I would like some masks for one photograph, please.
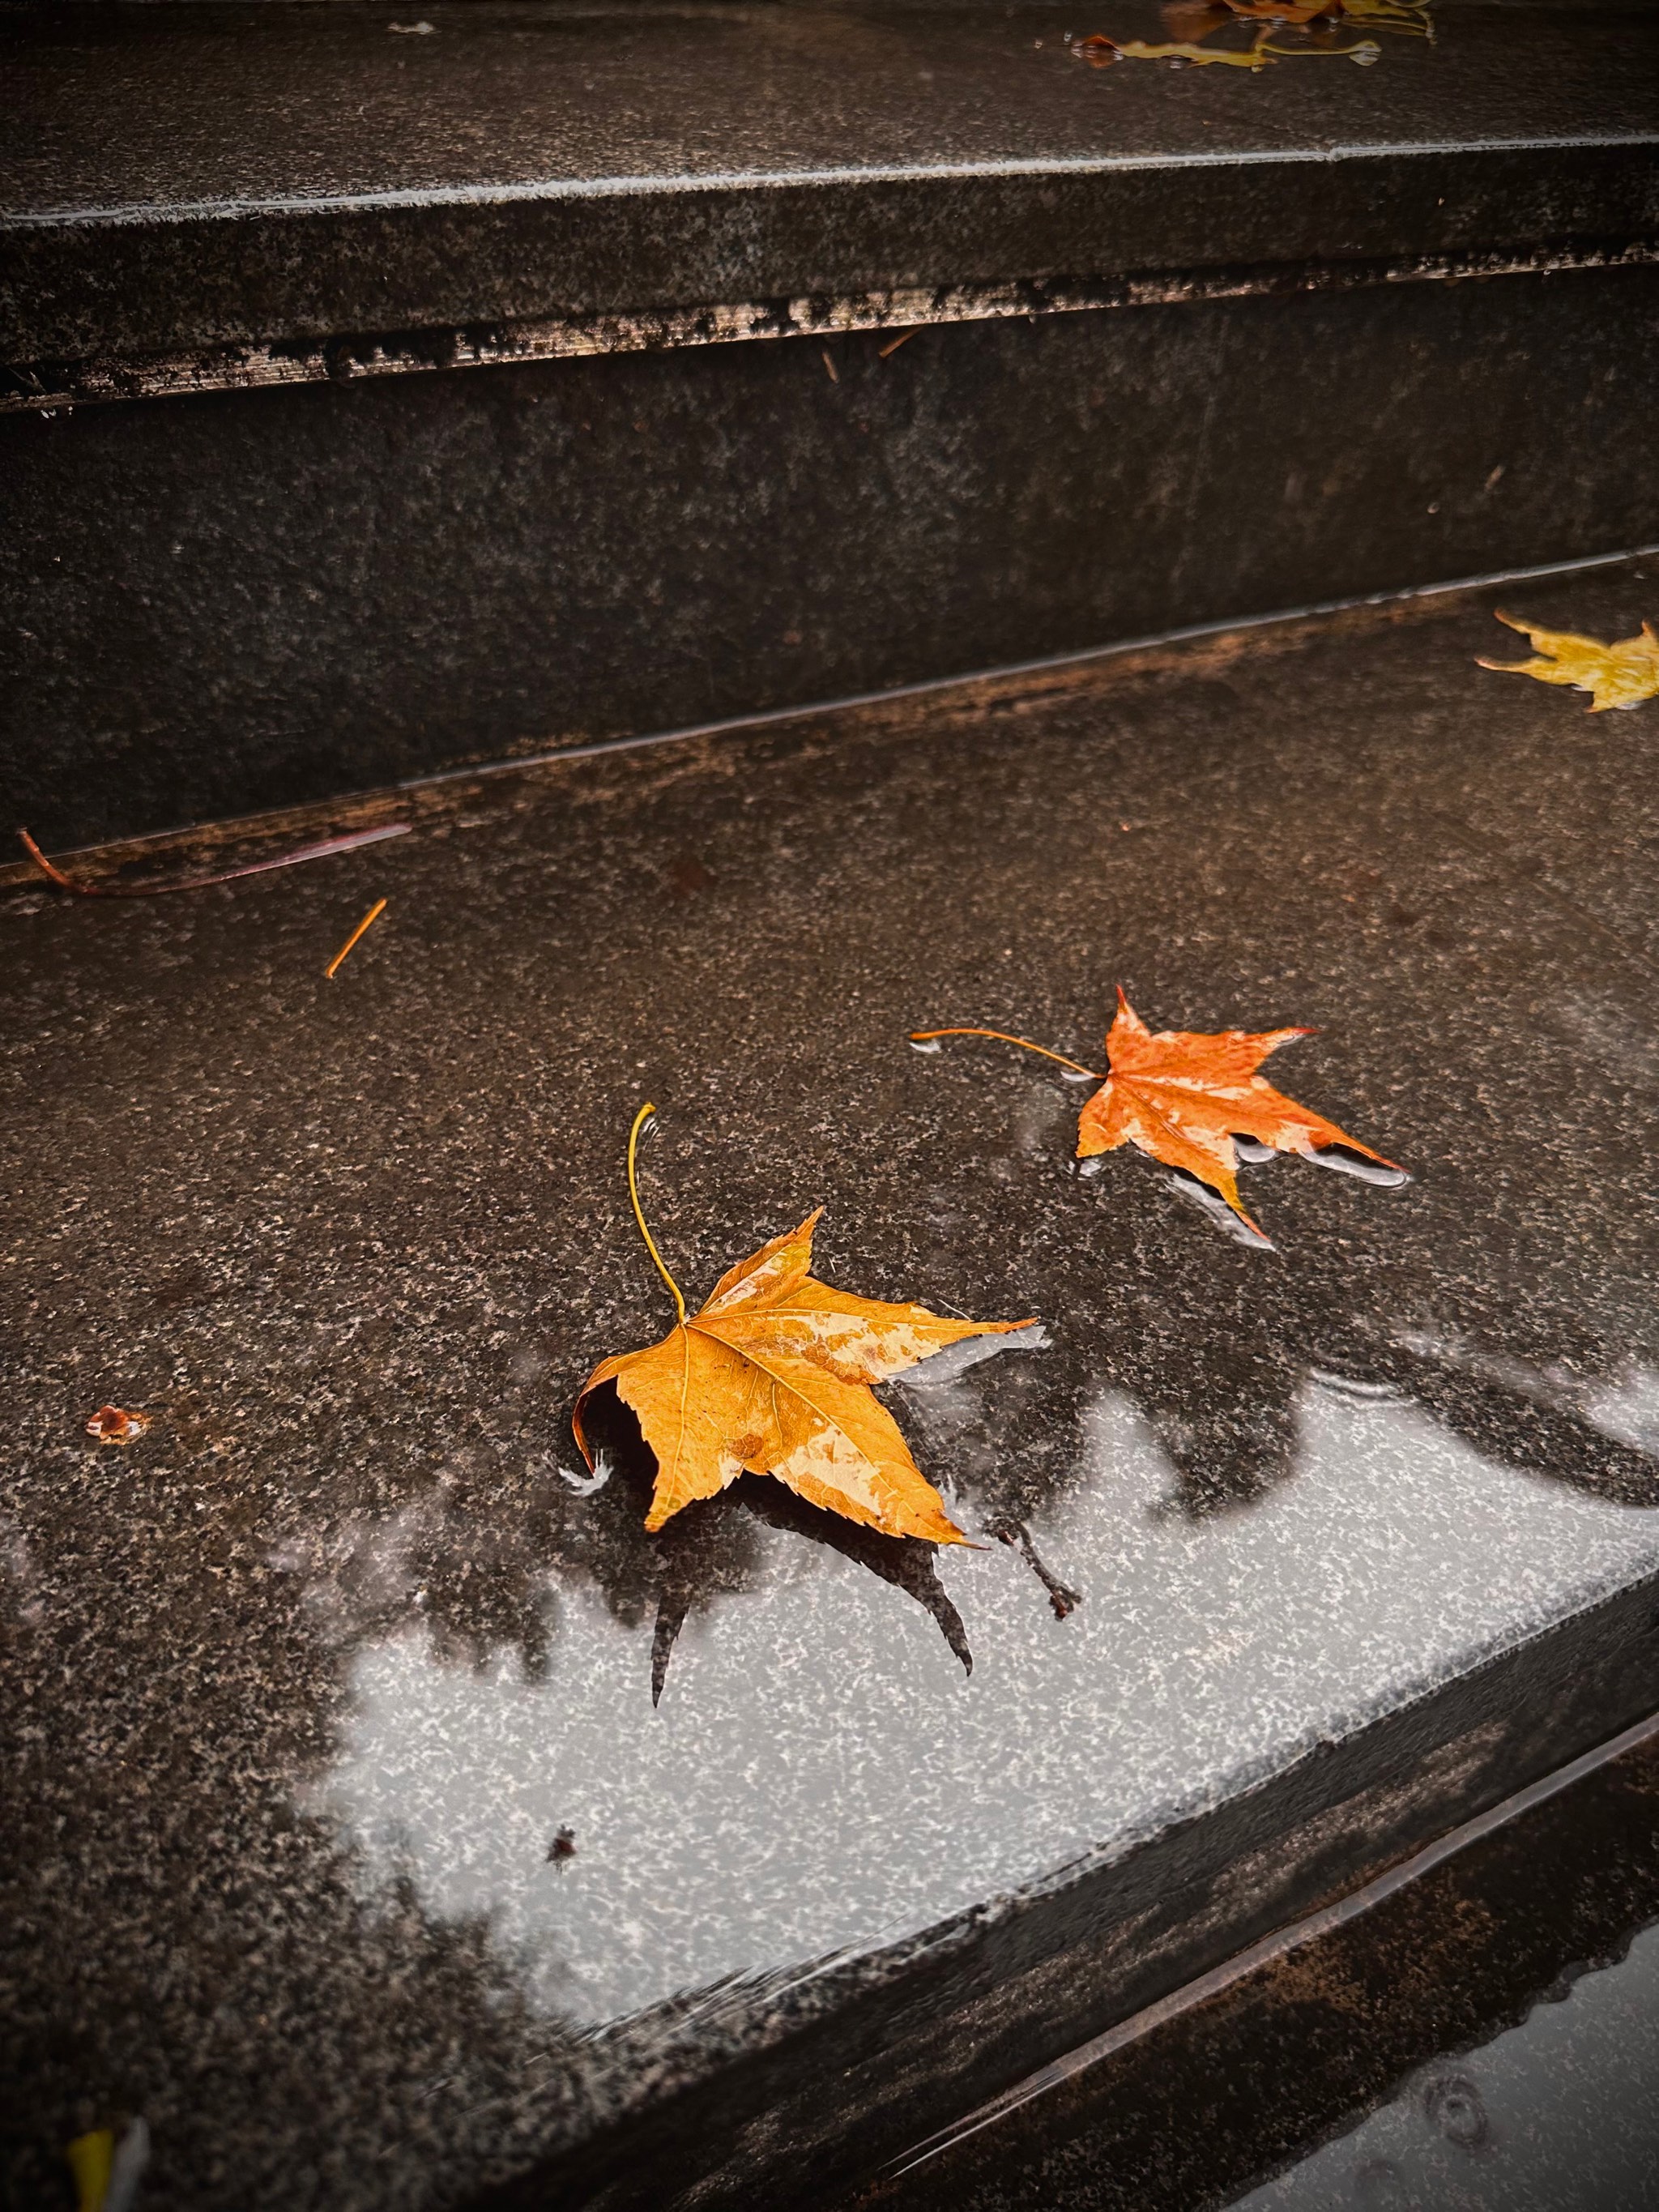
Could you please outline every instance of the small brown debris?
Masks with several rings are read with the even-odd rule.
[[[917,334],[917,330],[914,328],[905,331],[880,349],[878,357],[884,361]]]
[[[562,1826],[557,1832],[548,1847],[547,1858],[549,1863],[563,1863],[574,1857],[577,1851],[574,1831],[569,1826]]]
[[[668,870],[668,881],[675,896],[683,899],[691,897],[708,889],[715,880],[714,874],[701,860],[693,856],[686,855],[677,859]]]
[[[331,981],[349,954],[386,907],[388,901],[382,896],[367,913],[326,969],[325,976]]]
[[[145,1433],[152,1424],[154,1416],[142,1410],[125,1409],[112,1404],[104,1404],[92,1415],[86,1424],[87,1432],[104,1445],[127,1445]]]
[[[1024,1524],[1011,1518],[989,1523],[985,1532],[1006,1546],[1018,1549],[1043,1586],[1056,1620],[1065,1621],[1081,1601],[1080,1595],[1059,1580],[1048,1569],[1036,1551]]]
[[[838,384],[840,379],[829,348],[821,349],[823,360],[831,382]]]

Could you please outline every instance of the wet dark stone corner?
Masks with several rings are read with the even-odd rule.
[[[1467,2151],[1483,2148],[1489,2125],[1469,2075],[1480,2073],[1479,2045],[1568,1996],[1582,1978],[1625,1958],[1633,1936],[1659,1918],[1655,1826],[1659,1765],[1651,1741],[1331,1936],[1283,1958],[988,2132],[925,2166],[859,2194],[856,2204],[907,2212],[1005,2212],[1032,2203],[1066,2212],[1188,2212],[1195,2205],[1223,2204],[1342,2130],[1417,2074],[1424,2120]],[[1526,2172],[1510,2143],[1510,2174]]]

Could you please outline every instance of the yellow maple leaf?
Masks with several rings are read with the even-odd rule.
[[[1590,713],[1632,708],[1659,693],[1659,634],[1645,621],[1638,635],[1607,644],[1585,636],[1542,629],[1498,611],[1497,619],[1527,637],[1540,655],[1520,663],[1502,663],[1480,657],[1476,664],[1489,670],[1527,675],[1541,682],[1577,689],[1591,694]]]
[[[1168,59],[1199,65],[1213,64],[1258,71],[1280,58],[1261,40],[1247,49],[1211,48],[1189,40],[1152,44],[1140,40],[1118,40],[1097,33],[1075,41],[1072,51],[1095,67],[1105,66],[1121,59]]]
[[[966,1337],[1015,1332],[1030,1322],[986,1323],[944,1318],[917,1304],[882,1303],[842,1292],[811,1277],[811,1238],[822,1210],[726,1272],[701,1310],[692,1317],[647,1227],[638,1199],[635,1157],[641,1127],[654,1109],[647,1104],[636,1116],[629,1142],[629,1185],[641,1233],[678,1308],[678,1323],[658,1345],[602,1360],[581,1386],[572,1427],[590,1469],[596,1462],[582,1420],[587,1400],[607,1382],[635,1413],[658,1466],[646,1529],[655,1532],[687,1504],[717,1493],[745,1471],[775,1477],[811,1504],[890,1534],[948,1544],[969,1540],[950,1519],[938,1493],[917,1468],[898,1427],[869,1389]]]

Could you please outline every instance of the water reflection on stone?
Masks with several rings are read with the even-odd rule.
[[[439,1919],[484,1914],[540,2006],[597,2023],[720,1979],[887,1942],[1091,1851],[1115,1851],[1177,1815],[1196,1812],[1659,1562],[1659,1523],[1642,1511],[1500,1465],[1413,1401],[1355,1396],[1341,1380],[1303,1382],[1286,1413],[1294,1477],[1245,1510],[1206,1520],[1166,1510],[1182,1474],[1126,1396],[1103,1389],[1085,1407],[1079,1455],[1085,1479],[1034,1525],[1043,1551],[1088,1601],[1060,1629],[1041,1588],[1004,1547],[942,1558],[938,1574],[970,1629],[977,1665],[969,1682],[924,1613],[854,1559],[732,1504],[727,1522],[744,1522],[744,1572],[726,1578],[723,1602],[686,1618],[671,1694],[655,1711],[645,1691],[653,1631],[581,1577],[556,1577],[557,1630],[544,1670],[505,1647],[482,1669],[419,1625],[368,1640],[354,1659],[345,1751],[311,1800],[338,1821],[376,1881],[404,1878]],[[550,1869],[546,1838],[563,1824],[583,1838],[580,1858]]]
[[[1317,2148],[1283,2174],[1237,2200],[1236,2212],[1370,2212],[1370,2208],[1453,2207],[1462,2212],[1644,2212],[1653,2203],[1653,2084],[1659,2069],[1659,1929],[1650,1928],[1636,1937],[1624,1960],[1554,1989],[1522,2021],[1476,2050],[1423,2067],[1358,2127]]]
[[[15,2018],[0,2026],[33,2132],[20,2173],[57,2176],[55,2129],[84,2094],[152,2116],[166,2201],[217,2212],[229,2159],[245,2205],[457,2203],[837,2008],[894,1965],[823,1977],[837,1946],[879,1947],[1190,1812],[1656,1564],[1659,1366],[1650,1293],[1650,981],[1607,933],[1651,928],[1626,737],[1512,686],[1496,781],[1457,702],[1486,622],[1452,611],[1278,653],[1204,645],[1178,681],[1134,671],[925,744],[750,738],[717,775],[671,752],[577,764],[524,788],[485,839],[399,840],[402,911],[433,918],[421,955],[380,966],[372,1015],[305,986],[315,944],[337,945],[337,879],[124,914],[20,908],[13,1034],[32,1056],[7,1127],[20,1147],[8,1304],[14,1461],[0,1523],[0,1721],[19,1755],[7,1804]],[[692,1279],[829,1197],[826,1260],[876,1294],[1044,1319],[1053,1340],[883,1394],[978,1553],[883,1546],[751,1482],[651,1540],[637,1469],[573,1482],[568,1401],[599,1351],[659,1332],[662,1305],[619,1188],[621,1136],[646,1085],[684,1103],[656,1157],[661,1232]],[[1274,1255],[1224,1243],[1139,1157],[1071,1173],[1077,1091],[1040,1071],[913,1056],[907,1029],[963,1008],[1088,1049],[1104,984],[1120,971],[1182,1023],[1322,1022],[1316,1104],[1381,1138],[1418,1180],[1392,1193],[1289,1162],[1271,1168]],[[662,928],[663,874],[687,850],[708,855],[707,927]],[[100,1398],[167,1408],[125,1453],[100,1452],[81,1426]],[[1601,935],[1540,896],[1538,870],[1565,852]],[[599,2041],[565,2022],[636,2018]]]

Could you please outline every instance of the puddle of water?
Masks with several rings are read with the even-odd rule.
[[[921,1395],[945,1391],[972,1367],[1015,1351],[1035,1352],[1048,1348],[1051,1340],[1048,1329],[1040,1321],[1006,1335],[964,1339],[933,1353],[913,1368],[892,1378],[892,1387]]]
[[[1408,1170],[1387,1164],[1340,1147],[1317,1148],[1304,1156],[1316,1165],[1380,1188],[1400,1188],[1413,1180]]]
[[[1237,2200],[1237,2212],[1408,2212],[1453,2205],[1468,2212],[1649,2212],[1655,2201],[1655,2154],[1659,2147],[1659,1927],[1638,1936],[1621,1964],[1578,1978],[1561,2002],[1540,2003],[1524,2022],[1479,2049],[1419,2069],[1389,2103],[1352,2131],[1318,2149],[1285,2173]]]
[[[599,2023],[678,1992],[885,1941],[1204,1808],[1659,1562],[1659,1519],[1490,1462],[1412,1403],[1342,1395],[1310,1380],[1297,1398],[1295,1478],[1249,1509],[1202,1523],[1157,1511],[1176,1471],[1127,1400],[1105,1391],[1089,1407],[1077,1448],[1085,1479],[1029,1531],[1054,1579],[1083,1602],[1063,1620],[1013,1544],[940,1554],[938,1569],[974,1644],[970,1680],[924,1609],[855,1562],[782,1528],[757,1527],[755,1584],[687,1620],[660,1710],[650,1704],[651,1624],[625,1625],[586,1582],[561,1587],[547,1674],[531,1680],[514,1659],[481,1672],[440,1658],[423,1629],[405,1630],[358,1653],[343,1756],[307,1797],[357,1846],[371,1887],[404,1872],[435,1915],[487,1914],[538,2004]],[[565,1829],[575,1852],[550,1863],[550,1844]]]
[[[1176,1194],[1197,1208],[1228,1239],[1254,1250],[1273,1251],[1272,1241],[1233,1211],[1219,1192],[1180,1169],[1164,1169],[1162,1178]]]

